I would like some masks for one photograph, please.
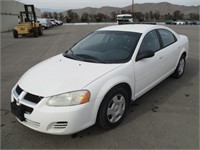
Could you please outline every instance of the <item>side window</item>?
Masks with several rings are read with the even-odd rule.
[[[147,34],[144,38],[142,42],[140,47],[139,52],[148,51],[153,51],[155,52],[159,50],[160,49],[160,45],[158,37],[156,31],[155,30],[148,33]]]
[[[163,29],[159,29],[158,31],[161,37],[163,43],[163,47],[165,47],[175,42],[176,42],[177,39],[175,37],[173,33],[167,30]]]

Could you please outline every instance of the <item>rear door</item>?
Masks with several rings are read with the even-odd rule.
[[[165,52],[165,70],[164,74],[168,75],[169,74],[175,69],[177,61],[179,58],[178,59],[180,52],[181,46],[178,46],[177,38],[175,36],[171,31],[164,29],[159,29],[157,30],[159,35],[160,35],[163,46],[163,47],[162,51]]]

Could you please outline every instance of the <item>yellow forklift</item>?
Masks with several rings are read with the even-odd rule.
[[[34,37],[38,37],[39,35],[43,35],[43,30],[42,26],[37,20],[36,14],[35,11],[34,5],[24,5],[25,11],[20,12],[20,21],[16,27],[14,28],[13,33],[14,38],[18,38],[19,35],[25,36],[27,35],[31,35],[31,33]]]

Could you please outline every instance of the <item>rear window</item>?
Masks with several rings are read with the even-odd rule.
[[[165,47],[172,44],[177,41],[177,40],[173,33],[168,30],[164,29],[159,29],[158,32],[159,32],[163,43],[163,47]]]

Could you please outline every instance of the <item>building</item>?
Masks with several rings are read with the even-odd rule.
[[[1,27],[0,32],[3,32],[12,30],[18,23],[20,12],[20,11],[24,11],[24,4],[20,2],[16,1],[10,1],[4,0],[0,2],[1,4],[0,14],[1,22]],[[37,17],[41,17],[41,13],[40,9],[36,8],[35,9]]]

